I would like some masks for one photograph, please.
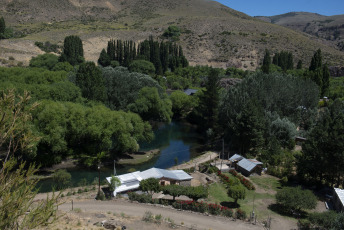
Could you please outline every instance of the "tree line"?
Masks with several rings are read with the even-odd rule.
[[[173,72],[179,67],[188,67],[188,62],[185,56],[184,56],[182,47],[178,46],[174,43],[161,41],[162,42],[154,41],[152,36],[147,40],[145,40],[137,45],[132,41],[112,40],[108,41],[107,50],[103,49],[97,62],[104,67],[112,65],[116,65],[116,61],[120,65],[125,67],[129,67],[131,63],[135,60],[143,60],[151,62],[155,68],[155,74],[161,75],[168,70],[170,70]]]

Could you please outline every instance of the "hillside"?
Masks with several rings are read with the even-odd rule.
[[[318,14],[305,12],[293,12],[285,14],[268,17],[261,16],[255,17],[262,20],[268,22],[286,27],[297,31],[304,32],[313,36],[326,40],[326,42],[339,50],[344,51],[344,15],[326,16]]]
[[[344,53],[330,46],[321,40],[296,31],[256,19],[222,5],[214,1],[206,0],[107,0],[7,0],[0,0],[0,14],[5,18],[7,25],[11,26],[15,31],[23,33],[26,37],[0,41],[0,58],[7,59],[12,56],[17,60],[27,64],[30,58],[43,52],[34,45],[35,41],[57,43],[61,45],[65,36],[73,34],[79,35],[83,40],[86,60],[96,61],[102,48],[106,47],[107,42],[110,38],[128,40],[140,41],[147,38],[151,35],[158,38],[169,25],[176,25],[182,29],[179,44],[183,46],[185,54],[189,60],[191,65],[209,65],[226,68],[231,66],[254,70],[259,66],[266,48],[273,52],[283,50],[293,51],[295,62],[301,59],[308,65],[315,50],[321,47],[325,59],[332,65],[344,65]]]

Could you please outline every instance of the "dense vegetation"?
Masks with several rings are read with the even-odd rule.
[[[147,73],[145,69],[149,68],[149,72],[153,72],[152,69],[151,64],[153,64],[156,74],[161,75],[169,69],[173,72],[179,67],[188,67],[188,62],[183,53],[182,47],[170,42],[166,42],[162,41],[159,43],[158,41],[154,41],[152,36],[149,39],[142,42],[137,45],[132,41],[112,40],[108,41],[107,50],[103,49],[97,62],[104,67],[112,65],[117,62],[120,65],[126,67],[130,67],[131,70]],[[134,67],[132,63],[136,60],[143,60],[147,62],[137,62]]]

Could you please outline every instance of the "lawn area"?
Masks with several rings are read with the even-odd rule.
[[[248,215],[252,211],[254,202],[254,207],[256,215],[260,219],[266,218],[272,211],[268,209],[268,205],[274,202],[274,193],[280,186],[279,179],[274,177],[262,177],[258,176],[250,178],[257,185],[260,190],[266,190],[266,192],[259,192],[251,190],[246,190],[246,196],[245,200],[238,200],[238,204],[240,205],[240,209],[244,210]],[[234,200],[227,195],[227,190],[222,183],[214,183],[209,186],[209,195],[208,200],[213,203],[217,203],[224,206],[231,207],[235,207]],[[229,174],[225,174],[231,178],[233,178],[233,176]]]
[[[262,175],[264,176],[253,176],[249,178],[251,181],[261,188],[270,192],[275,191],[273,192],[277,192],[281,187],[281,184],[278,178],[272,176],[266,175]]]

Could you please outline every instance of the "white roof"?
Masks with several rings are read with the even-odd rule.
[[[261,165],[262,163],[254,159],[253,160],[249,160],[245,158],[243,158],[243,159],[239,161],[238,166],[241,166],[239,167],[243,168],[249,172],[253,169],[258,165]]]
[[[341,202],[343,207],[344,207],[344,190],[343,189],[335,188],[334,189],[338,197]]]
[[[114,190],[114,195],[118,194],[116,193],[132,190],[139,188],[140,181],[144,179],[153,178],[158,178],[156,179],[165,178],[181,181],[187,180],[191,180],[193,178],[188,174],[186,173],[182,170],[167,170],[155,168],[151,168],[142,172],[138,171],[131,173],[124,174],[117,176],[120,180],[121,181],[121,185]],[[111,177],[106,177],[107,180],[110,184],[111,178]]]
[[[167,170],[155,168],[152,168],[141,172],[141,174],[140,174],[143,179],[154,178],[158,178],[158,179],[162,178],[166,178],[176,180],[182,181],[183,180],[190,180],[193,178],[188,174],[186,173],[182,170]]]

